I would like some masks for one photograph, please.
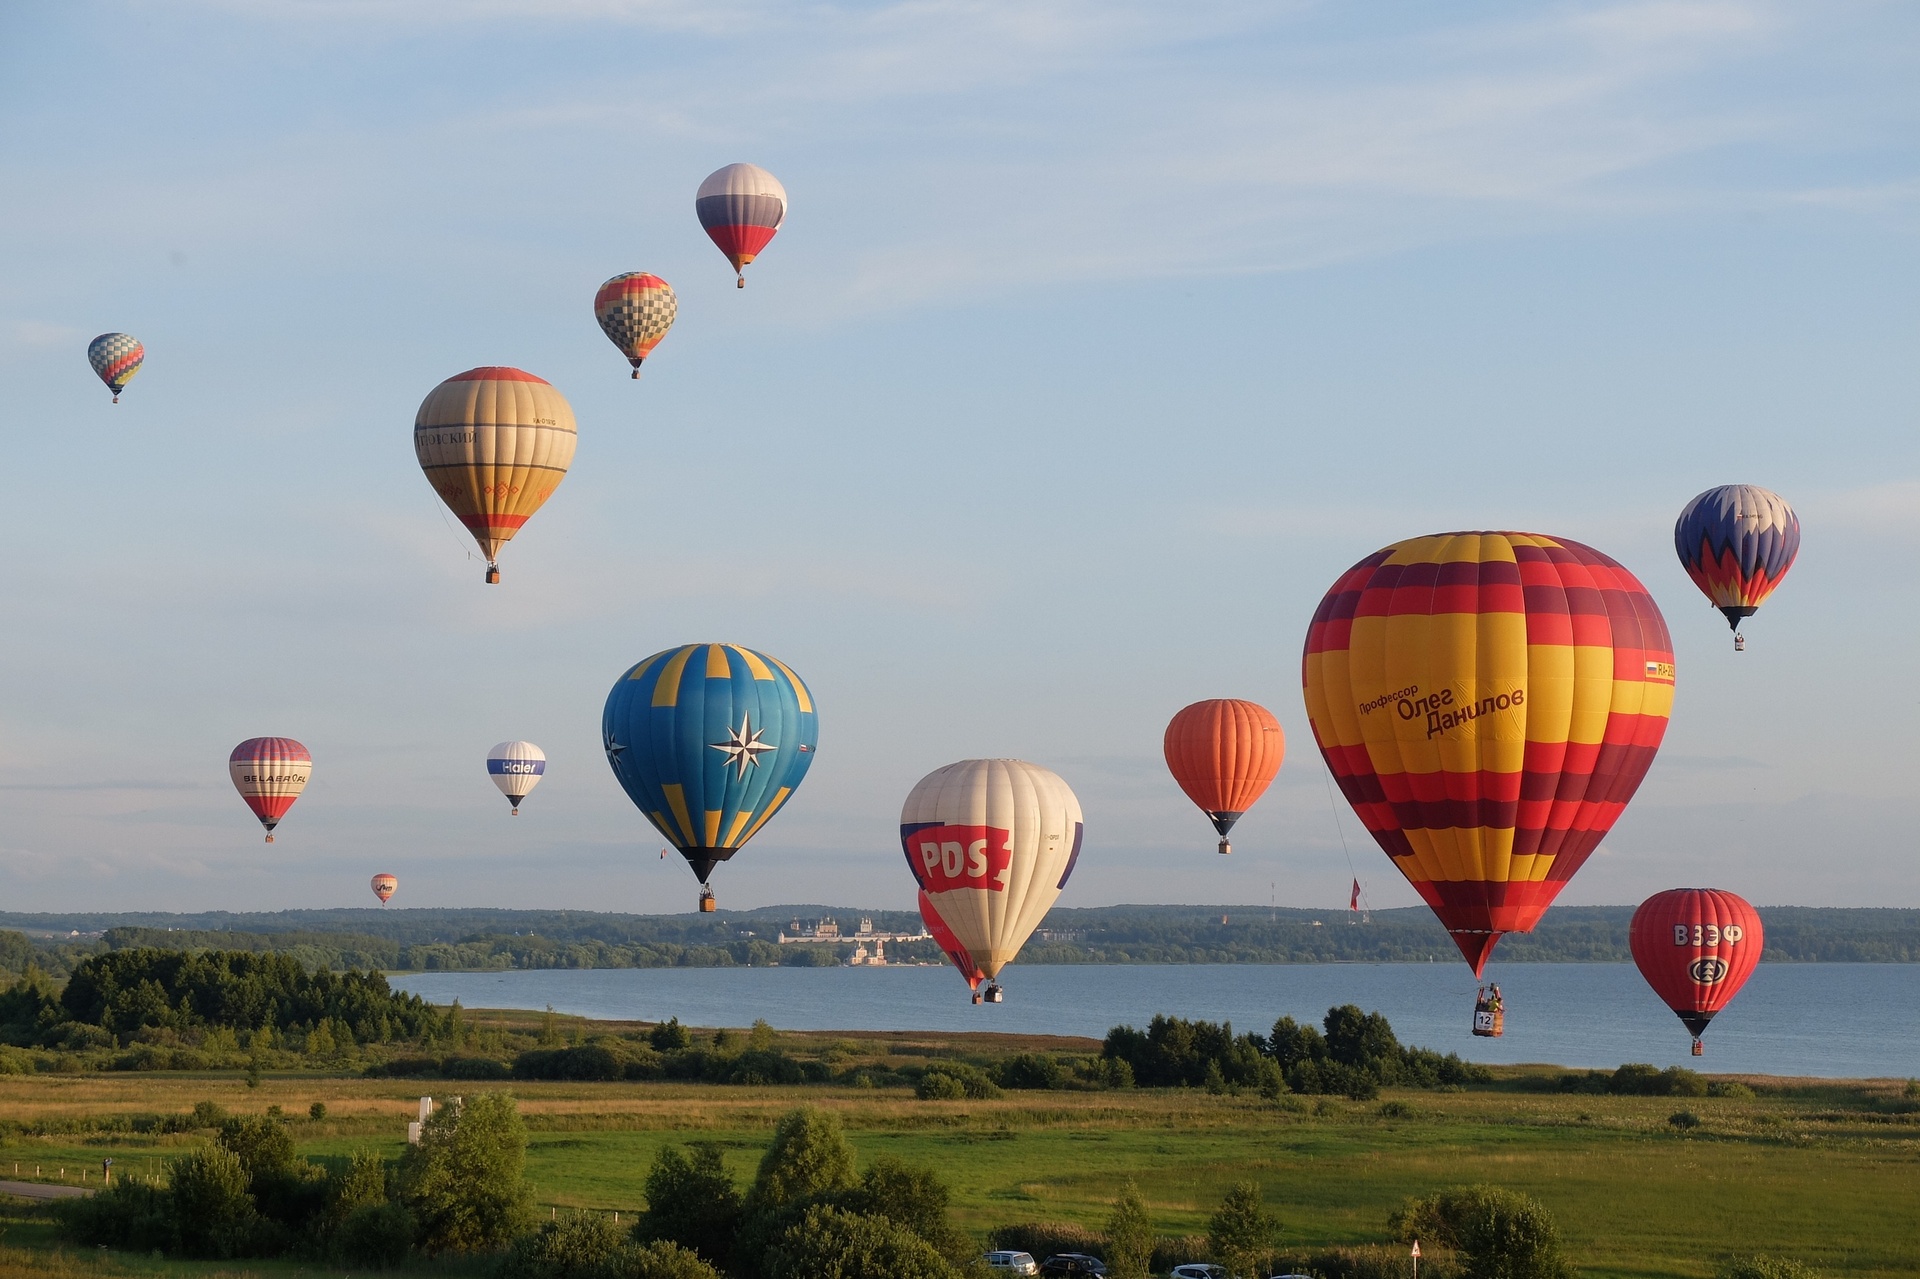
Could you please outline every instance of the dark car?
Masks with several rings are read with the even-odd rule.
[[[1080,1277],[1105,1276],[1108,1270],[1100,1259],[1086,1254],[1067,1253],[1048,1256],[1040,1267],[1040,1276]]]

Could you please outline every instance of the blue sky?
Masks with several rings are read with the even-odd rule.
[[[1920,550],[1920,16],[1899,3],[1252,4],[599,2],[236,1],[0,6],[0,387],[15,536],[0,563],[0,857],[10,909],[250,909],[365,903],[372,871],[398,873],[403,903],[686,910],[695,887],[625,800],[598,751],[600,704],[624,666],[669,644],[719,638],[772,651],[807,678],[822,706],[821,753],[799,797],[715,880],[724,904],[912,902],[893,828],[912,782],[956,757],[1018,754],[1061,771],[1085,804],[1089,843],[1063,904],[1158,901],[1344,904],[1350,860],[1379,906],[1416,900],[1327,787],[1299,699],[1298,653],[1312,607],[1342,569],[1386,541],[1454,527],[1526,528],[1585,540],[1628,564],[1654,592],[1677,638],[1679,698],[1665,748],[1635,803],[1562,900],[1627,903],[1673,885],[1712,883],[1765,903],[1920,905],[1915,572]],[[530,368],[570,397],[582,432],[573,474],[503,559],[506,583],[491,589],[412,461],[412,412],[439,379],[488,362]],[[1729,481],[1778,488],[1802,513],[1804,553],[1739,654],[1672,558],[1671,520],[1693,493]],[[1160,763],[1159,732],[1174,709],[1209,695],[1262,700],[1289,733],[1288,766],[1223,859]],[[738,292],[690,208],[700,178],[735,159],[769,167],[791,192],[789,223]],[[225,778],[232,743],[258,733],[297,736],[316,753],[315,779],[269,849]],[[638,268],[675,284],[681,318],[636,384],[590,316],[599,281]],[[547,748],[550,775],[514,820],[483,773],[486,747],[515,736]],[[143,338],[149,363],[116,409],[84,364],[85,341],[112,328]]]

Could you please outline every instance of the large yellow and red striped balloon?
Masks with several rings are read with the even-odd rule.
[[[1644,586],[1609,556],[1567,539],[1517,532],[1456,532],[1409,539],[1372,554],[1346,573],[1324,597],[1310,626],[1302,664],[1307,708],[1323,756],[1363,823],[1442,921],[1478,974],[1502,933],[1530,930],[1615,823],[1652,763],[1670,715],[1674,686],[1673,650],[1664,620]]]
[[[416,416],[414,435],[417,458],[429,482],[478,543],[487,560],[486,581],[499,582],[498,552],[557,489],[574,456],[577,434],[573,412],[564,397],[545,380],[512,367],[480,367],[444,380],[425,398]]]

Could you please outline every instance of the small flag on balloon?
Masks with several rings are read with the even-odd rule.
[[[1361,890],[1360,885],[1356,877],[1352,884],[1349,909],[1356,912],[1359,908]]]

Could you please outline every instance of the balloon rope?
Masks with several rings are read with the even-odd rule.
[[[1337,832],[1339,836],[1343,852],[1353,883],[1358,884],[1357,873],[1354,868],[1337,805],[1332,793],[1329,773],[1322,773],[1323,780]],[[1364,905],[1366,895],[1363,887],[1360,894]]]
[[[455,539],[457,545],[463,549],[469,562],[475,558],[470,538],[463,538],[458,531],[454,529],[447,517],[446,511],[443,506],[438,513],[444,525]]]

